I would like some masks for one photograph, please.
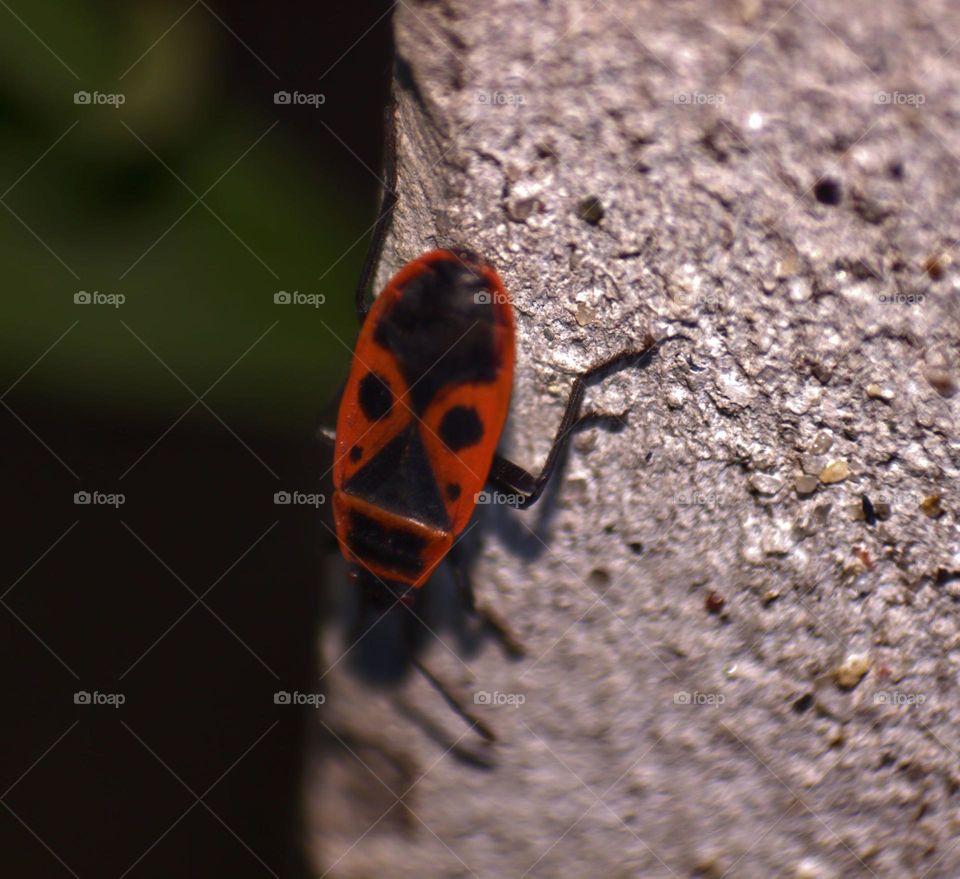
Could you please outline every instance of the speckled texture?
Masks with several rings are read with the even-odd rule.
[[[466,728],[421,678],[374,696],[339,662],[318,685],[327,695],[305,781],[307,843],[321,874],[336,877],[658,877],[952,879],[960,875],[960,539],[958,533],[960,302],[954,244],[960,234],[960,15],[947,3],[867,5],[823,0],[665,4],[648,0],[405,1],[396,8],[398,44],[424,97],[425,111],[405,92],[400,103],[400,203],[380,277],[434,244],[468,244],[498,266],[518,311],[518,372],[505,446],[517,461],[534,469],[544,457],[573,373],[643,338],[683,331],[695,341],[668,346],[647,370],[621,372],[590,391],[589,406],[630,415],[626,430],[580,434],[556,495],[527,513],[484,507],[472,575],[481,599],[509,619],[530,655],[511,663],[494,642],[431,641],[424,662],[470,701],[475,690],[522,695],[525,703],[475,706],[501,739],[488,749],[469,731],[458,746],[485,755],[486,770],[446,752]],[[332,627],[322,638],[321,674],[341,655],[340,634]]]

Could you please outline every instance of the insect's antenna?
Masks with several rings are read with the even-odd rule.
[[[417,659],[413,658],[411,663],[441,696],[455,713],[456,713],[485,739],[490,742],[495,742],[497,738],[493,730],[482,721],[471,713],[450,693],[442,682],[437,678]]]

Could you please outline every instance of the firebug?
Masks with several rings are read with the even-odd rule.
[[[396,198],[391,185],[395,178],[392,129],[388,125],[387,168],[389,181],[357,290],[356,307],[361,327],[339,407],[334,437],[322,431],[320,436],[333,444],[333,513],[337,542],[365,603],[385,610],[399,603],[413,609],[418,595],[471,519],[479,494],[488,483],[515,497],[519,509],[536,503],[561,459],[573,432],[604,417],[580,411],[588,384],[621,367],[645,364],[662,344],[648,335],[640,347],[633,346],[576,376],[544,466],[537,476],[496,453],[501,433],[509,412],[515,356],[514,314],[509,296],[496,270],[482,257],[466,249],[437,249],[410,261],[393,276],[371,304],[367,298]],[[493,739],[493,732],[469,712],[414,657],[412,661],[453,708],[485,737]],[[507,627],[488,610],[482,614],[513,654],[522,651]],[[468,586],[467,604],[475,610]]]

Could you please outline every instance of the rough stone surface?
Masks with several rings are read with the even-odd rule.
[[[543,460],[573,373],[643,338],[683,331],[694,341],[667,346],[648,369],[623,371],[589,391],[589,407],[630,414],[626,430],[580,434],[555,494],[526,514],[495,506],[481,508],[472,574],[480,599],[508,619],[530,655],[510,662],[495,642],[439,627],[422,660],[495,729],[500,741],[486,747],[416,674],[397,687],[375,692],[351,673],[338,628],[322,633],[319,687],[327,696],[305,778],[306,841],[320,873],[332,877],[845,877],[952,879],[960,874],[960,543],[957,525],[960,302],[953,246],[960,235],[958,15],[948,3],[860,4],[822,0],[659,3],[651,0],[404,1],[396,9],[397,44],[424,101],[400,91],[400,199],[380,278],[432,245],[467,244],[497,265],[516,304],[519,340],[513,411],[505,442],[511,457],[534,470]],[[846,480],[800,492],[797,480],[841,459],[850,465]],[[861,495],[890,508],[886,519],[866,522]],[[940,494],[943,514],[931,519],[919,504]],[[869,665],[863,675],[842,675],[851,655]],[[500,695],[501,704],[471,704],[479,691]],[[710,592],[722,598],[722,613],[704,606]]]

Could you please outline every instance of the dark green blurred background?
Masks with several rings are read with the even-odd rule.
[[[312,439],[317,420],[346,371],[355,332],[352,292],[376,210],[383,104],[389,74],[389,3],[303,4],[196,2],[61,3],[0,2],[0,231],[4,276],[0,353],[5,521],[2,581],[4,728],[0,785],[1,867],[8,876],[301,876],[296,799],[304,720],[296,709],[273,704],[276,690],[318,690],[312,659],[325,528],[315,509],[274,504],[275,491],[323,492],[327,463]],[[74,704],[77,691],[124,694],[122,708]],[[75,504],[80,491],[124,494],[122,507]],[[324,95],[322,105],[274,103],[277,91]],[[325,297],[323,306],[274,303],[279,291]],[[112,103],[77,103],[77,92],[123,96]],[[85,295],[124,304],[84,304]]]

